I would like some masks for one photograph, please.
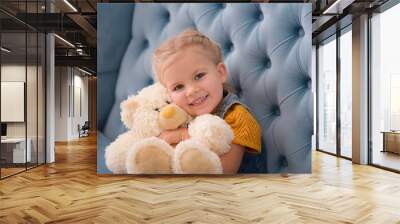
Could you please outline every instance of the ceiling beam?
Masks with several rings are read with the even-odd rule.
[[[79,14],[67,14],[67,16],[83,29],[85,32],[90,38],[85,41],[91,41],[91,45],[94,46],[96,45],[96,41],[97,33],[96,29],[81,15]]]
[[[332,5],[331,3],[322,13],[323,14],[342,14],[345,8],[346,8],[354,2],[356,0],[335,0],[337,1],[332,1]]]
[[[96,71],[97,63],[95,58],[88,56],[55,56],[55,65],[58,66],[78,66],[87,67],[94,71]]]

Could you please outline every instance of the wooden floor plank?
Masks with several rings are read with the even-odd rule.
[[[276,175],[244,175],[216,177],[212,176],[136,176],[120,175],[116,176],[96,174],[96,140],[94,135],[74,142],[56,144],[56,163],[42,166],[0,181],[0,223],[212,223],[400,223],[400,175],[373,167],[353,164],[347,160],[341,159],[319,152],[313,152],[313,174],[291,175],[287,178]]]

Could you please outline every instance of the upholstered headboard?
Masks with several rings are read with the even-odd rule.
[[[305,173],[311,172],[311,138],[313,131],[313,109],[310,72],[311,60],[311,4],[299,3],[260,4],[256,3],[230,4],[217,3],[185,4],[176,3],[171,4],[139,3],[135,4],[98,4],[98,173],[108,173],[104,165],[104,147],[126,129],[120,121],[120,102],[130,95],[153,82],[153,74],[151,68],[151,53],[161,42],[189,27],[194,27],[221,45],[230,77],[229,81],[236,89],[241,100],[250,107],[263,129],[262,139],[263,145],[262,153],[258,155],[245,154],[240,172],[253,173],[274,173],[278,172]]]

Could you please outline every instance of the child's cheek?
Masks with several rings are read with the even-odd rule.
[[[181,95],[180,95],[176,102],[176,104],[182,108],[185,108],[187,106],[187,102],[186,98],[183,94]]]
[[[181,96],[180,98],[179,94],[174,93],[170,96],[172,100],[172,101],[179,106],[179,105],[181,102],[180,103],[181,99]]]

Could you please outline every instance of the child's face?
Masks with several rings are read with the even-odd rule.
[[[225,65],[221,63],[217,65],[213,62],[205,50],[198,46],[192,46],[186,48],[178,53],[165,67],[161,77],[161,81],[166,87],[173,102],[179,106],[191,115],[196,116],[213,112],[223,97],[223,84],[227,78],[227,73]]]

